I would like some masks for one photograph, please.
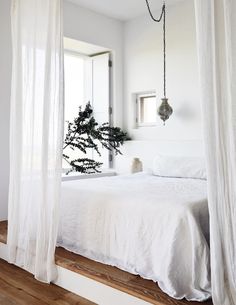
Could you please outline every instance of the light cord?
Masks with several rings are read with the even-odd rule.
[[[146,2],[149,13],[152,20],[156,22],[161,22],[162,18],[163,20],[163,50],[164,68],[163,66],[164,72],[164,96],[166,99],[166,11],[165,0],[163,3],[161,14],[159,18],[160,19],[155,18],[153,14],[152,13],[149,2],[148,0],[145,0]]]

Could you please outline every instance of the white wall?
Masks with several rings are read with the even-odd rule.
[[[0,144],[0,209],[0,220],[6,219],[7,215],[8,188],[9,168],[9,124],[10,102],[11,71],[11,43],[10,20],[10,0],[1,0],[0,3],[0,67]]]
[[[133,129],[132,93],[145,91],[155,89],[157,92],[158,100],[163,97],[163,69],[162,36],[162,24],[154,23],[147,14],[144,17],[138,18],[126,23],[125,28],[125,85],[125,100],[126,104],[124,109],[126,118],[126,125],[133,138],[137,140],[144,139],[156,140],[160,139],[169,140],[197,140],[202,139],[201,128],[200,100],[199,96],[197,58],[195,31],[194,0],[186,0],[173,6],[167,7],[167,96],[174,110],[172,117],[166,123],[165,128],[162,122],[158,117],[158,126],[155,128],[149,128],[145,127],[137,129]],[[158,11],[154,15],[159,16]]]
[[[134,118],[134,101],[131,94],[138,92],[144,92],[150,90],[156,90],[159,104],[163,94],[163,59],[162,24],[154,23],[150,18],[148,13],[144,16],[126,22],[125,26],[124,73],[125,95],[124,115],[126,128],[134,141],[132,147],[132,142],[124,147],[124,156],[118,159],[116,163],[119,172],[121,166],[124,167],[123,163],[135,156],[147,159],[153,154],[152,150],[158,151],[159,141],[179,141],[179,145],[186,141],[198,143],[202,147],[202,134],[200,100],[198,77],[197,55],[195,29],[194,0],[185,0],[173,6],[167,6],[167,96],[174,111],[173,115],[169,119],[164,127],[162,122],[158,116],[158,122],[156,127],[144,127],[135,129]],[[143,148],[141,154],[139,148],[146,145],[146,157]],[[155,16],[159,16],[161,12],[155,12]],[[190,154],[187,150],[185,154]],[[199,151],[203,149],[200,147]]]
[[[114,86],[113,90],[114,118],[114,124],[122,126],[123,122],[123,46],[123,30],[124,26],[122,22],[96,13],[73,4],[67,1],[64,1],[64,34],[66,37],[78,40],[104,47],[113,50],[113,64]]]

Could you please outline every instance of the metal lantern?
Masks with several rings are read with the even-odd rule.
[[[163,120],[165,126],[165,121],[169,119],[169,118],[173,112],[173,110],[171,106],[169,105],[168,100],[167,98],[162,98],[162,103],[160,107],[158,109],[158,113],[161,119],[162,120]]]

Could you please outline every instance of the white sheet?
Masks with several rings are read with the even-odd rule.
[[[139,174],[64,182],[62,184],[62,202],[58,241],[58,245],[79,254],[100,262],[118,267],[131,273],[138,274],[144,278],[151,279],[159,284],[160,288],[169,295],[177,299],[185,298],[189,300],[196,300],[201,301],[210,297],[209,247],[207,242],[209,238],[207,197],[206,192],[206,181],[194,179],[164,178],[143,173]]]

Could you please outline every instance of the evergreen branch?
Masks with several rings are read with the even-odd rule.
[[[87,103],[84,110],[80,107],[78,115],[72,122],[68,122],[67,129],[67,133],[65,137],[63,150],[70,148],[74,151],[79,151],[86,155],[88,149],[94,149],[100,157],[101,155],[99,148],[99,142],[103,148],[116,153],[114,154],[121,154],[120,148],[124,143],[124,141],[129,140],[127,133],[122,131],[119,127],[111,127],[108,123],[98,124],[93,116],[93,110],[90,104],[91,103]],[[71,166],[71,170],[68,172],[75,171],[83,173],[93,173],[100,172],[99,169],[103,163],[87,158],[78,158],[74,160],[70,160],[69,156],[63,153],[63,159]]]

